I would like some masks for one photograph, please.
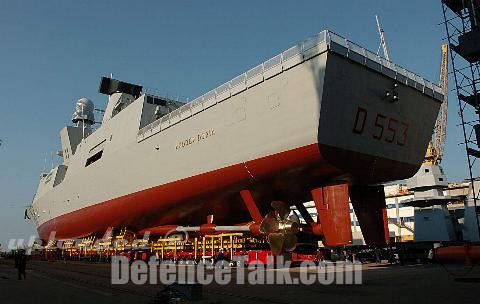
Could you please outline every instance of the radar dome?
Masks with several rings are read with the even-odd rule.
[[[72,117],[72,122],[76,123],[79,121],[83,121],[90,124],[93,124],[95,120],[94,119],[94,105],[92,101],[87,98],[81,98],[76,102],[75,111]]]

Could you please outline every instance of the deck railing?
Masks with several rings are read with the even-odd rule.
[[[396,80],[399,83],[403,83],[439,100],[443,100],[443,91],[439,86],[427,80],[344,38],[328,30],[325,30],[317,34],[273,57],[243,73],[166,115],[139,130],[137,140],[139,142],[169,127],[237,94],[312,58],[325,51],[330,50]]]

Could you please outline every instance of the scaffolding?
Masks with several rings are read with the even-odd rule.
[[[160,237],[156,240],[151,242],[151,252],[156,255],[159,260],[188,261],[214,261],[221,249],[232,260],[235,255],[247,254],[247,250],[266,248],[267,244],[265,240],[246,236],[241,233],[223,233],[219,234],[199,236],[189,239],[177,236]]]
[[[449,46],[452,51],[450,55],[456,94],[457,95],[460,120],[463,134],[463,138],[461,143],[465,149],[471,187],[472,199],[475,212],[476,224],[480,234],[479,220],[478,217],[480,213],[479,206],[479,189],[476,189],[474,182],[478,176],[473,175],[480,173],[480,167],[478,159],[480,156],[480,0],[441,0],[443,12],[445,29]]]
[[[215,262],[220,251],[231,260],[236,256],[248,255],[248,251],[269,250],[269,246],[265,238],[260,238],[242,233],[223,233],[208,235],[194,235],[189,238],[182,234],[138,239],[132,231],[123,228],[116,233],[112,233],[101,238],[97,238],[93,235],[79,239],[65,240],[57,242],[52,240],[45,247],[45,259],[56,258],[80,260],[85,259],[98,259],[102,261],[107,261],[113,256],[124,256],[130,261],[141,259],[146,261],[152,256],[156,256],[157,260],[163,261],[186,262],[197,263],[203,261]]]

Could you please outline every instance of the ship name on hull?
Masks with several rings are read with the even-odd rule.
[[[204,131],[199,133],[195,136],[182,140],[176,144],[175,149],[178,150],[185,147],[190,145],[204,140],[216,134],[214,129],[209,129],[211,130]]]

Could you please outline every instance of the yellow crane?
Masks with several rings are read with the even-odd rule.
[[[444,93],[444,98],[438,114],[431,140],[428,145],[425,157],[423,164],[432,165],[439,165],[443,157],[445,144],[446,134],[448,103],[448,54],[449,48],[448,44],[443,44],[441,47],[441,62],[439,80],[439,85],[442,89]],[[377,51],[377,56],[382,46],[384,57],[390,61],[389,57],[383,29],[380,25],[379,20],[377,15],[375,15],[380,41],[379,47]]]
[[[447,121],[448,101],[448,51],[449,49],[448,44],[443,44],[441,47],[442,56],[441,57],[441,63],[439,84],[442,89],[444,93],[444,97],[443,102],[440,108],[435,125],[434,130],[431,141],[429,143],[426,154],[423,164],[435,165],[439,165],[443,157],[445,145]]]

